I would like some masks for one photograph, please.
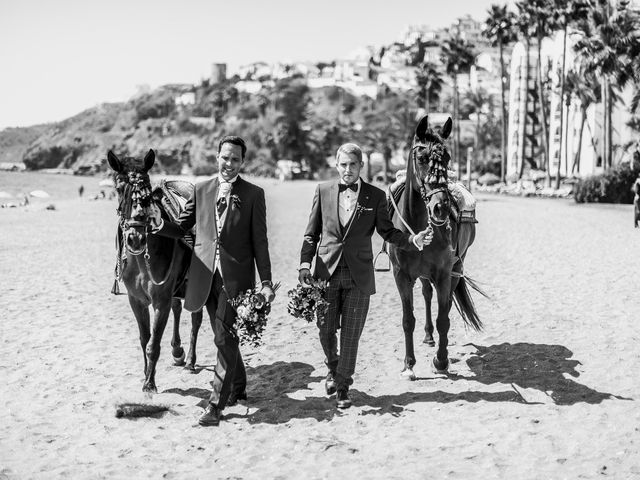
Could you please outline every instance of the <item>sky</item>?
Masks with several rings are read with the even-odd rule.
[[[39,0],[0,0],[0,129],[62,120],[103,102],[127,101],[143,84],[153,88],[169,83],[197,83],[210,76],[212,63],[227,63],[229,71],[253,61],[328,61],[343,58],[359,47],[368,45],[379,46],[393,42],[408,25],[424,24],[437,28],[449,26],[457,18],[466,14],[484,22],[491,3],[505,4],[506,0],[326,0],[319,1],[289,0]]]

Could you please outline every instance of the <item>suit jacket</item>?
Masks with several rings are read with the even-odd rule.
[[[374,229],[378,232],[383,239],[403,249],[417,251],[412,236],[395,228],[389,218],[385,193],[377,187],[362,181],[355,210],[348,225],[341,226],[339,218],[338,183],[335,181],[319,184],[316,189],[308,224],[305,233],[300,257],[302,263],[311,263],[315,255],[315,277],[328,280],[335,270],[342,256],[348,267],[356,285],[364,294],[375,294],[375,280],[371,239]]]
[[[176,238],[180,238],[195,225],[196,237],[189,272],[188,282],[185,297],[185,308],[191,312],[200,310],[207,301],[211,288],[214,274],[216,246],[219,246],[219,259],[224,287],[229,298],[233,298],[239,293],[254,287],[256,266],[261,281],[271,281],[271,265],[268,247],[265,198],[263,189],[238,177],[232,187],[225,221],[219,236],[216,221],[216,202],[220,183],[217,177],[196,184],[194,194],[186,204],[176,223],[166,221],[157,234]]]

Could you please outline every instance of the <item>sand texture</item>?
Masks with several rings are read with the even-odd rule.
[[[241,478],[545,479],[640,478],[640,326],[639,313],[640,231],[632,228],[632,206],[577,205],[571,201],[478,196],[478,235],[467,257],[466,272],[480,283],[492,299],[474,297],[486,330],[480,333],[465,329],[457,313],[452,313],[450,375],[433,375],[429,363],[436,349],[421,344],[424,313],[423,301],[416,299],[416,382],[400,378],[404,349],[399,299],[391,273],[377,273],[377,287],[361,342],[350,410],[337,411],[334,400],[324,395],[325,368],[315,326],[288,316],[286,291],[296,285],[299,250],[315,183],[258,181],[266,189],[269,233],[274,280],[283,281],[261,348],[243,348],[249,381],[249,402],[226,409],[219,428],[202,428],[196,423],[211,387],[216,350],[206,314],[198,344],[199,372],[195,375],[171,364],[169,325],[165,333],[156,377],[159,393],[150,400],[142,394],[143,360],[135,321],[125,296],[110,295],[114,265],[115,201],[77,199],[78,178],[48,177],[51,189],[62,192],[48,200],[57,210],[45,210],[45,201],[22,208],[0,210],[0,296],[2,361],[0,365],[0,479]],[[117,403],[150,402],[169,407],[167,412],[144,418],[116,418]],[[41,176],[1,175],[0,190],[9,190],[17,180],[24,189]],[[180,327],[185,349],[191,328],[187,311]]]

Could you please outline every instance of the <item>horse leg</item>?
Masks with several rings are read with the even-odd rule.
[[[188,370],[192,373],[195,373],[196,357],[196,347],[198,334],[202,323],[203,316],[203,312],[201,309],[200,311],[191,313],[191,319],[192,325],[191,332],[189,349],[187,357],[187,362],[184,368]]]
[[[426,311],[425,336],[423,343],[424,343],[431,347],[435,346],[435,342],[433,336],[434,328],[432,320],[431,305],[433,294],[433,289],[429,280],[427,279],[421,278],[422,288],[422,293],[425,301]]]
[[[154,319],[151,330],[151,336],[146,347],[146,353],[148,362],[145,381],[143,387],[143,391],[156,393],[157,389],[155,381],[155,374],[157,362],[160,354],[162,337],[168,318],[171,308],[171,298],[166,301],[158,305],[154,305]]]
[[[148,306],[129,294],[129,302],[137,322],[139,330],[139,339],[143,356],[144,364],[144,373],[146,374],[148,364],[145,350],[150,337],[150,319]]]
[[[416,321],[413,312],[413,285],[414,283],[408,275],[398,269],[394,269],[394,278],[401,298],[403,314],[402,323],[405,340],[405,353],[404,366],[401,375],[410,380],[415,380],[416,377],[414,373],[413,368],[416,362],[413,341],[413,334]]]
[[[439,336],[438,349],[436,355],[433,359],[433,367],[437,373],[446,373],[449,365],[448,352],[448,332],[450,327],[449,312],[452,304],[451,289],[451,277],[448,271],[446,275],[441,275],[437,281],[436,286],[438,305],[438,315],[436,321],[436,326]]]
[[[180,298],[173,298],[171,307],[173,314],[174,321],[173,328],[173,334],[171,343],[173,360],[175,366],[181,366],[185,365],[185,352],[181,345],[181,340],[179,330],[180,319],[182,311],[182,304]]]

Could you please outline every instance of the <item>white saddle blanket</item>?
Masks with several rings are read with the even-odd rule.
[[[461,182],[449,182],[448,185],[449,190],[454,198],[458,207],[460,211],[474,211],[476,207],[476,200],[470,192],[466,188]]]

